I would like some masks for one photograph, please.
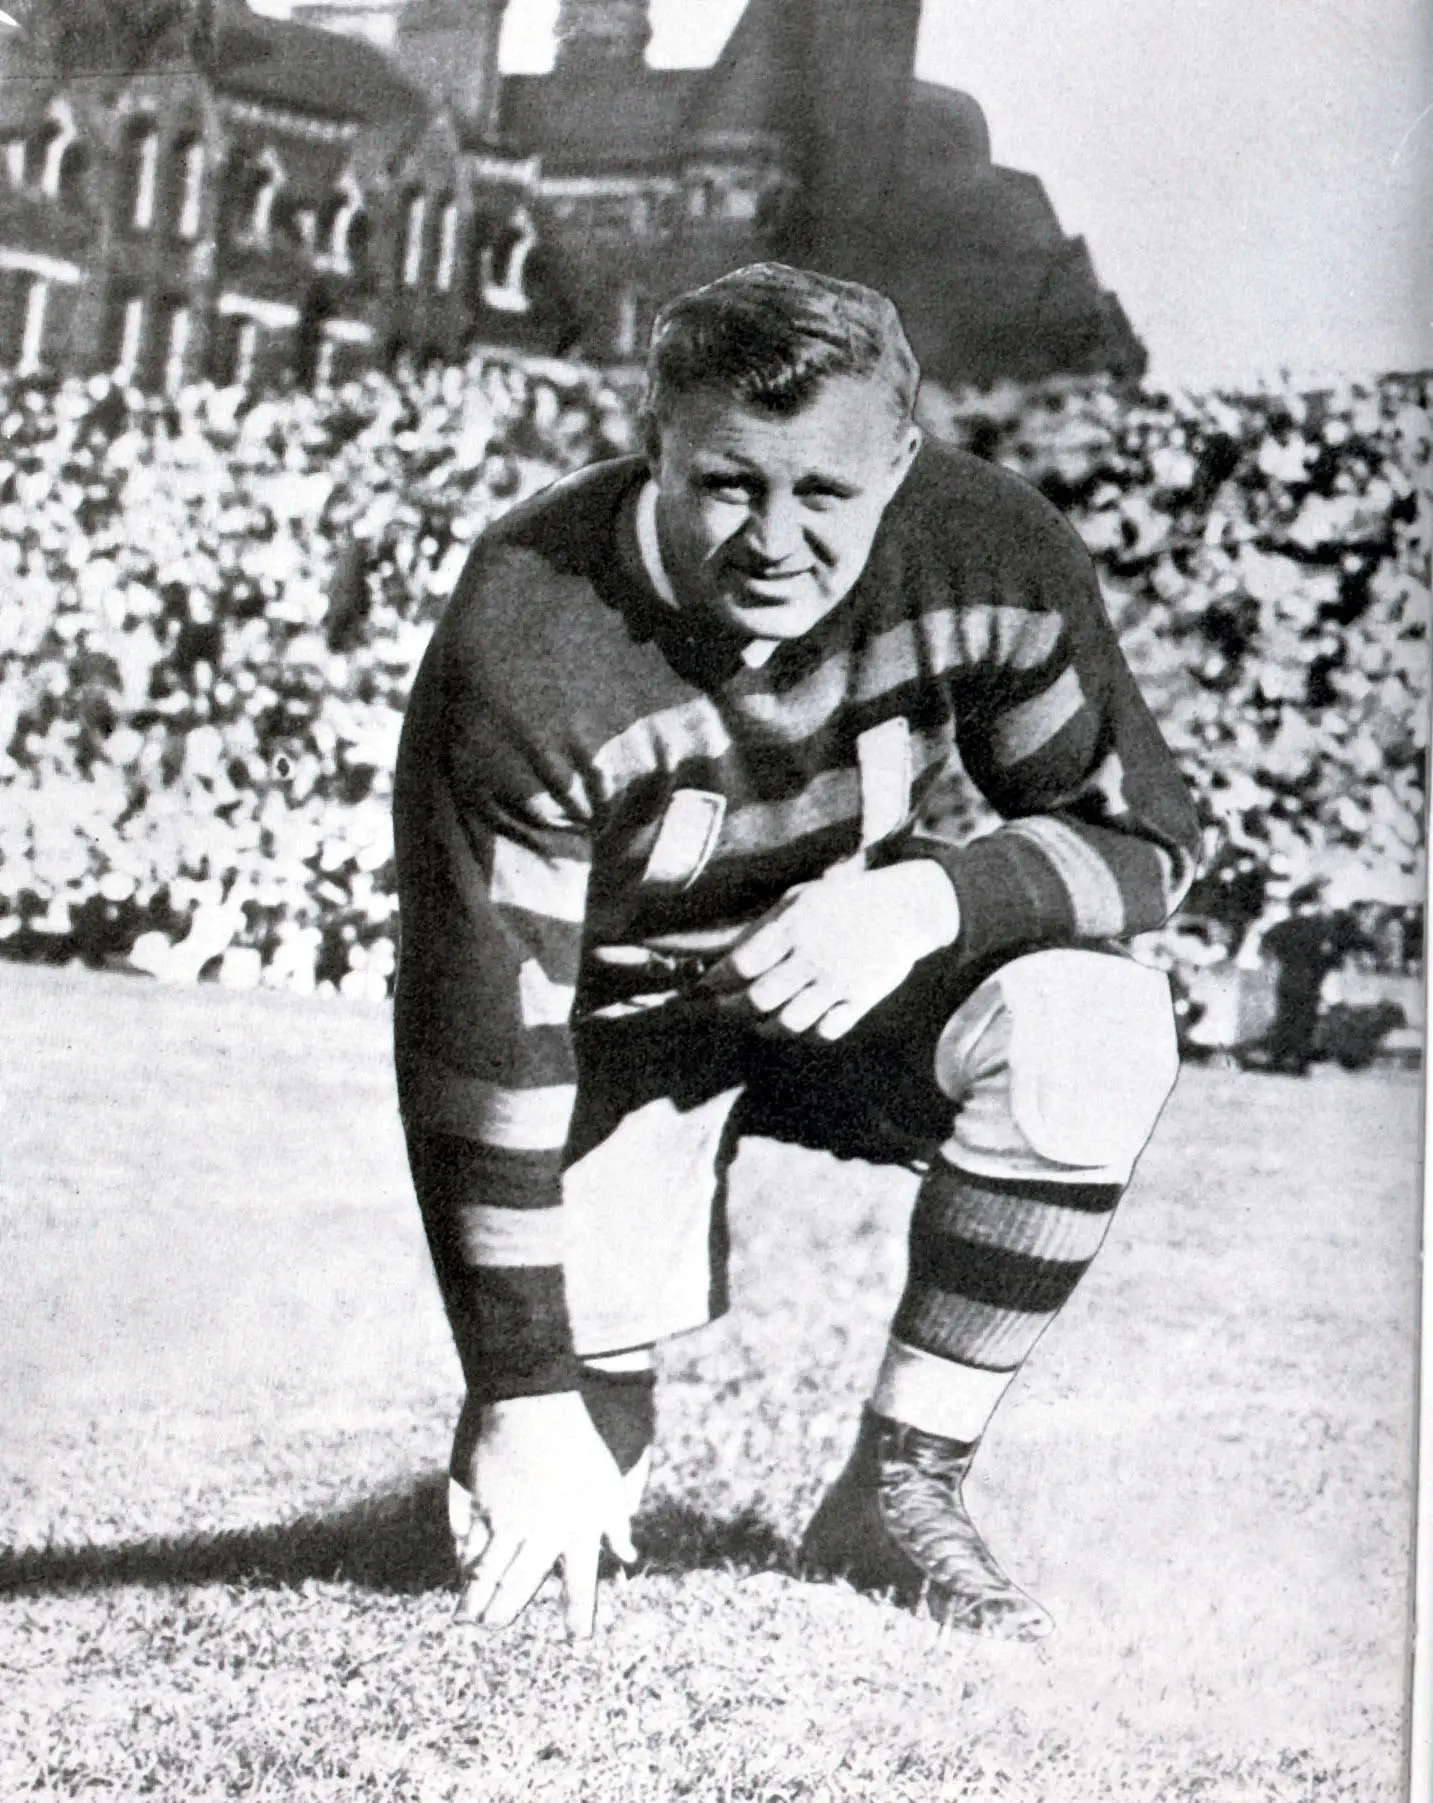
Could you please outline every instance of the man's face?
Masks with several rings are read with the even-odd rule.
[[[807,633],[846,597],[864,568],[883,513],[904,478],[921,440],[917,428],[897,425],[889,391],[880,381],[842,376],[826,380],[801,412],[786,418],[757,411],[714,389],[674,397],[649,449],[658,491],[657,520],[662,553],[679,604],[706,609],[741,633],[764,639],[795,639]]]

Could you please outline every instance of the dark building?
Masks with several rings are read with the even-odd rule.
[[[506,0],[355,0],[281,21],[255,16],[241,0],[29,0],[0,42],[0,361],[25,369],[118,370],[143,386],[168,387],[201,374],[244,383],[285,372],[308,384],[399,355],[451,357],[476,340],[620,361],[639,357],[655,308],[672,293],[756,257],[782,257],[874,282],[895,295],[927,372],[950,383],[1101,370],[1138,374],[1144,354],[1115,298],[1101,290],[1082,240],[1066,238],[1037,179],[993,165],[982,111],[970,97],[912,77],[920,0],[752,0],[713,68],[678,71],[647,66],[647,0],[562,0],[557,61],[550,75],[500,78],[497,45]]]

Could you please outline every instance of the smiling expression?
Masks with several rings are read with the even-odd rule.
[[[894,421],[890,390],[879,380],[836,375],[823,382],[807,405],[790,417],[753,409],[717,389],[699,389],[672,397],[653,431],[649,453],[657,486],[657,524],[663,559],[680,606],[702,607],[742,634],[765,639],[795,639],[807,633],[848,595],[866,565],[882,515],[904,479],[921,441],[918,428]]]

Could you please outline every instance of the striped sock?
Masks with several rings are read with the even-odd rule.
[[[893,1343],[873,1403],[878,1412],[948,1437],[974,1441],[1011,1378],[1077,1285],[1103,1241],[1123,1186],[986,1177],[963,1171],[941,1160],[927,1174],[917,1199],[910,1227],[908,1278],[892,1329]]]

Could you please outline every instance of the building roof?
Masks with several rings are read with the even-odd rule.
[[[522,154],[541,153],[547,174],[598,174],[669,168],[679,156],[683,124],[695,89],[707,71],[619,64],[609,69],[594,62],[569,73],[559,68],[549,75],[507,76],[502,84],[499,132],[504,143]]]
[[[684,127],[696,142],[720,143],[745,136],[800,134],[805,122],[810,34],[800,5],[762,0],[751,0],[714,66],[695,83]]]
[[[429,111],[429,103],[421,91],[398,72],[390,55],[361,37],[295,22],[249,16],[246,25],[260,26],[265,53],[233,63],[223,53],[223,36],[212,75],[218,91],[278,106],[371,124],[383,124],[416,119]]]
[[[907,117],[906,158],[910,162],[938,167],[948,181],[952,170],[991,162],[990,134],[984,111],[971,95],[940,84],[915,79],[911,87],[910,108]]]

